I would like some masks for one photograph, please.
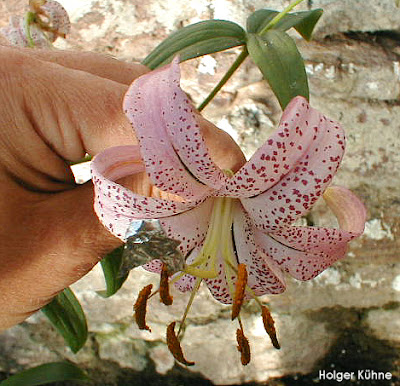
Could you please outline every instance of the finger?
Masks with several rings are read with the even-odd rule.
[[[0,119],[3,126],[8,128],[9,132],[17,132],[21,130],[29,130],[34,132],[60,157],[65,160],[74,161],[78,159],[86,152],[90,154],[96,154],[107,147],[125,144],[131,144],[135,142],[134,134],[122,111],[122,98],[128,86],[117,82],[82,71],[64,67],[58,64],[37,59],[18,50],[1,47],[1,72],[0,82],[2,86],[4,102],[2,109],[6,111]]]
[[[7,235],[0,234],[0,256],[8,259],[0,265],[0,291],[1,295],[0,320],[0,329],[5,328],[20,322],[46,304],[59,292],[84,275],[108,252],[118,246],[121,242],[109,233],[98,221],[92,209],[93,195],[93,189],[90,183],[72,190],[49,196],[37,196],[33,199],[24,196],[23,211],[19,213],[14,212],[10,227],[21,225],[17,232]]]
[[[16,48],[21,52],[32,57],[43,61],[55,63],[68,68],[87,72],[100,77],[112,80],[119,83],[129,85],[135,79],[141,75],[149,71],[149,69],[143,65],[136,63],[129,63],[117,60],[111,56],[92,52],[81,52],[58,50],[34,50],[26,48]]]

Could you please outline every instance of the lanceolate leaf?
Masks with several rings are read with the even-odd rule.
[[[316,9],[316,10],[292,13],[285,15],[273,28],[285,31],[293,27],[294,27],[305,40],[310,40],[315,26],[319,19],[322,15],[323,11],[322,9]],[[262,9],[254,12],[247,20],[247,31],[250,33],[259,33],[279,12],[266,9]]]
[[[85,373],[80,368],[73,364],[68,362],[55,362],[41,365],[16,374],[1,382],[1,386],[31,386],[47,384],[52,382],[73,381],[88,381],[89,379]]]
[[[268,9],[261,9],[252,13],[247,19],[246,24],[246,28],[248,33],[257,33],[261,31],[275,16],[279,14],[279,12]]]
[[[109,297],[113,295],[120,289],[122,285],[128,277],[128,273],[122,276],[119,275],[120,268],[122,263],[122,257],[124,249],[124,246],[120,246],[107,255],[101,262],[106,284],[106,291],[97,291],[98,294],[103,297]]]
[[[229,21],[221,20],[207,20],[187,26],[179,30],[172,34],[160,44],[141,62],[152,70],[170,62],[174,56],[179,54],[181,61],[183,61],[216,52],[222,51],[229,48],[245,44],[246,36],[245,31],[237,24]]]
[[[261,37],[255,34],[248,34],[247,48],[250,55],[253,60],[260,69],[264,77],[277,97],[283,110],[289,102],[296,96],[301,95],[309,100],[309,94],[308,83],[303,60],[293,40],[283,31],[273,29],[268,31]]]
[[[75,296],[71,289],[67,288],[53,299],[53,301],[41,309],[53,325],[63,337],[66,342],[73,352],[75,353],[79,351],[86,341],[88,332],[86,318],[82,308],[78,300]]]

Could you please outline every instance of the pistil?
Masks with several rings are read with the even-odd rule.
[[[184,272],[196,277],[204,279],[212,279],[218,276],[217,267],[218,258],[222,255],[224,260],[228,260],[236,264],[236,258],[233,253],[231,232],[233,219],[233,210],[236,199],[225,197],[216,197],[207,234],[201,250],[193,262],[184,268]]]

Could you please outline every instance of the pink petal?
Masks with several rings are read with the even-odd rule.
[[[164,263],[160,260],[158,259],[154,259],[147,263],[141,266],[141,267],[150,272],[155,273],[161,273],[162,269]]]
[[[319,112],[310,107],[306,99],[302,97],[298,96],[291,101],[283,113],[279,127],[276,131],[255,153],[251,158],[228,182],[221,194],[236,197],[250,197],[259,194],[274,185],[293,169],[299,159],[303,157],[308,151],[309,146],[315,139],[315,129],[319,124],[320,116]]]
[[[184,274],[180,279],[175,282],[175,286],[179,291],[184,292],[192,291],[194,288],[196,281],[196,277],[193,276],[188,274]]]
[[[324,194],[324,199],[337,217],[341,229],[334,229],[315,227],[299,227],[293,226],[280,229],[269,236],[258,231],[257,239],[260,244],[274,259],[280,265],[291,275],[300,280],[309,280],[346,255],[347,244],[354,238],[363,233],[366,217],[366,211],[364,206],[352,192],[342,187],[329,187]]]
[[[166,129],[170,139],[179,157],[188,169],[198,180],[207,185],[217,189],[224,185],[227,179],[223,172],[215,165],[210,156],[199,126],[196,121],[192,106],[186,95],[179,86],[180,78],[179,58],[177,56],[171,64],[168,76],[168,83],[165,83],[165,98],[162,99],[161,104],[163,117],[166,123]]]
[[[252,198],[244,198],[240,200],[256,225],[260,230],[272,231],[292,223],[299,217],[308,212],[330,183],[338,168],[344,152],[344,132],[339,124],[326,118],[321,115],[318,126],[312,126],[315,133],[313,140],[307,150],[286,176],[265,192]]]
[[[11,45],[21,47],[28,47],[29,44],[25,35],[24,26],[25,23],[23,18],[15,16],[11,16],[9,26],[4,27],[0,29],[0,33],[6,38]]]
[[[304,251],[295,249],[289,239],[285,239],[286,245],[274,239],[275,235],[273,233],[272,237],[257,230],[256,233],[256,241],[265,253],[272,257],[273,260],[285,271],[298,280],[310,280],[316,276],[339,259],[345,256],[346,246],[347,245],[339,244],[333,253],[328,254],[323,252],[314,251],[314,249],[310,248]],[[303,228],[304,232],[309,228]]]
[[[64,36],[70,32],[70,20],[67,11],[63,8],[61,4],[56,1],[51,0],[47,0],[42,6],[40,6],[41,10],[44,11],[49,20],[49,24],[54,28],[59,35]],[[48,32],[51,41],[53,42],[57,39],[57,35],[51,32]]]
[[[182,292],[186,292],[191,291],[193,290],[196,282],[196,277],[193,276],[188,274],[184,274],[180,279],[175,282],[175,285],[178,290]],[[202,245],[199,245],[192,250],[186,260],[186,263],[189,264],[194,261],[194,260],[202,249]],[[179,271],[176,275],[180,275]]]
[[[281,270],[268,254],[263,252],[258,246],[255,239],[254,231],[256,231],[248,215],[244,212],[242,208],[238,205],[235,211],[234,222],[234,239],[239,263],[245,263],[247,267],[248,277],[248,285],[255,293],[258,296],[266,294],[275,294],[282,293],[285,289],[285,284]]]
[[[194,120],[192,112],[188,104],[181,105],[182,95],[178,99],[179,81],[179,66],[175,61],[174,64],[166,66],[143,76],[134,81],[125,96],[124,103],[124,109],[127,116],[135,130],[140,144],[141,153],[145,162],[146,170],[155,186],[165,191],[171,192],[187,199],[192,199],[207,195],[213,190],[198,181],[188,172],[187,168],[193,171],[194,164],[198,168],[209,160],[201,140],[201,135],[197,134],[199,130]],[[174,147],[173,140],[177,141],[182,133],[178,136],[168,133],[169,130],[174,132],[185,128],[188,147],[180,149],[180,142]],[[179,158],[190,151],[190,159]],[[195,138],[200,144],[197,150],[194,140]],[[192,126],[188,132],[187,126]],[[187,133],[191,132],[189,138]]]
[[[325,201],[337,218],[340,228],[348,232],[354,236],[352,237],[357,237],[363,233],[365,227],[366,217],[367,215],[365,207],[358,197],[348,189],[340,186],[329,186],[326,190],[323,196]]]
[[[142,196],[131,191],[115,182],[117,180],[123,177],[130,176],[144,171],[144,166],[142,162],[138,146],[120,146],[107,149],[95,157],[91,164],[92,172],[92,178],[95,189],[95,211],[103,225],[112,233],[123,240],[130,223],[133,219],[156,218],[170,216],[187,210],[199,204],[201,201],[187,203]]]
[[[218,274],[216,278],[212,279],[205,279],[204,281],[212,295],[215,299],[221,303],[226,304],[232,304],[233,300],[231,296],[226,278],[226,272],[224,268],[224,265],[222,261],[222,257],[220,256],[219,262],[217,265]],[[234,284],[236,281],[236,275],[232,275],[231,280]]]
[[[208,228],[214,201],[214,198],[209,198],[196,207],[174,216],[166,217],[159,220],[166,234],[169,238],[181,241],[179,249],[183,255],[185,255],[194,248],[202,244],[207,233]]]

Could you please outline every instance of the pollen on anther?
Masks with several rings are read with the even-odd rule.
[[[178,337],[175,334],[175,326],[176,322],[172,322],[167,328],[167,332],[166,336],[167,340],[167,345],[169,350],[175,359],[179,362],[185,365],[190,366],[194,365],[195,363],[196,362],[187,361],[184,356],[183,353]]]
[[[245,289],[247,282],[247,276],[246,265],[242,263],[238,265],[238,274],[236,284],[234,299],[232,307],[232,312],[231,319],[233,320],[239,315],[241,307],[243,303],[245,291]]]
[[[245,366],[249,363],[251,358],[250,347],[248,339],[246,338],[242,329],[238,327],[236,335],[238,345],[237,348],[238,350],[241,354],[241,362],[243,366]]]
[[[262,306],[262,316],[264,327],[270,338],[273,345],[276,349],[280,349],[280,345],[277,339],[276,332],[274,325],[274,321],[271,314],[269,310],[266,306]]]
[[[139,293],[138,297],[134,305],[135,316],[135,320],[139,328],[138,329],[151,331],[151,330],[146,324],[145,318],[146,316],[146,312],[147,302],[150,295],[153,286],[154,285],[150,284],[146,286],[139,292]]]
[[[169,277],[167,268],[165,264],[163,264],[160,277],[160,285],[159,290],[160,298],[161,302],[165,305],[172,305],[173,301],[173,297],[170,295],[169,290]]]

